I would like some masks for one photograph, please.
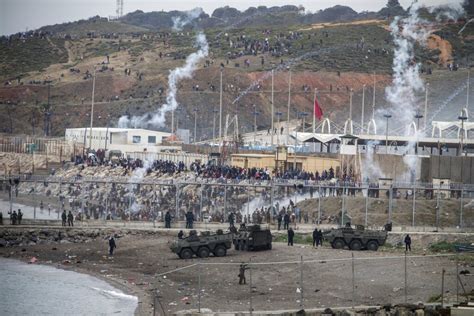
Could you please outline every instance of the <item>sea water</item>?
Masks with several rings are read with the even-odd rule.
[[[0,258],[0,315],[129,315],[133,315],[138,303],[137,297],[126,294],[103,281],[88,275],[36,264],[28,264],[15,260]]]

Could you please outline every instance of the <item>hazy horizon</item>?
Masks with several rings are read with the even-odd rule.
[[[104,17],[115,16],[116,0],[1,0],[0,5],[0,35],[6,35],[38,28],[49,25],[76,21],[98,15]],[[217,8],[227,6],[234,7],[242,11],[248,8],[263,5],[269,7],[287,5],[303,5],[307,11],[313,12],[337,5],[343,5],[348,6],[358,12],[363,11],[377,11],[386,5],[387,0],[321,0],[317,1],[309,0],[262,0],[258,1],[240,0],[215,1],[211,0],[201,0],[197,6],[196,1],[186,0],[178,0],[171,2],[167,2],[155,0],[124,0],[124,15],[137,10],[141,10],[145,12],[158,11],[185,10],[201,7],[209,16]],[[428,6],[452,3],[462,3],[462,0],[451,1],[447,0],[421,0],[420,2]],[[412,0],[399,0],[400,4],[406,8],[411,4]]]

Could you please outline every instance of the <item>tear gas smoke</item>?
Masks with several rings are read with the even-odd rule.
[[[172,29],[175,31],[181,31],[185,25],[189,24],[201,16],[204,12],[202,8],[197,7],[193,9],[188,11],[185,11],[185,16],[176,16],[172,17],[173,24]]]
[[[166,102],[162,107],[151,113],[147,113],[141,116],[134,116],[130,118],[123,116],[118,120],[118,126],[122,128],[131,127],[135,128],[151,126],[156,127],[160,127],[164,126],[166,113],[174,110],[178,107],[178,103],[176,99],[178,84],[182,79],[191,78],[195,70],[197,69],[199,61],[208,55],[209,49],[208,43],[204,33],[201,32],[197,34],[195,45],[198,49],[197,51],[189,55],[186,59],[185,65],[174,69],[170,73],[168,77],[168,88]]]

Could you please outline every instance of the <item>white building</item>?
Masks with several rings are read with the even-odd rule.
[[[163,139],[170,136],[172,134],[166,132],[154,131],[142,129],[110,128],[102,127],[92,128],[92,134],[90,128],[78,128],[66,129],[65,136],[65,140],[83,144],[85,148],[90,148],[96,150],[100,149],[113,150],[118,150],[124,153],[147,152],[153,152],[151,153],[174,150],[180,150],[180,147],[172,146],[161,146]]]

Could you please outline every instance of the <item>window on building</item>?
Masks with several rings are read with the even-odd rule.
[[[151,144],[156,144],[156,136],[148,136],[148,143]]]
[[[140,143],[141,141],[141,136],[133,136],[132,138],[132,142],[136,144],[136,143]]]

